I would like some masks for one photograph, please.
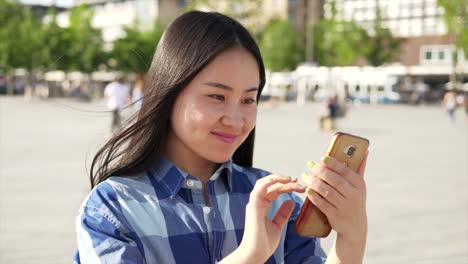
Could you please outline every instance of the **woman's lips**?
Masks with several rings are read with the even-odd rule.
[[[212,132],[211,133],[215,136],[221,141],[225,143],[230,143],[228,144],[234,143],[237,137],[236,135],[226,133]]]

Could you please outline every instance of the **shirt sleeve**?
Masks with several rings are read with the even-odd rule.
[[[118,213],[114,213],[116,209],[113,205],[113,200],[108,193],[98,191],[93,192],[90,196],[87,202],[81,209],[76,220],[76,228],[78,248],[77,258],[79,263],[123,263],[128,264],[145,263],[143,255],[138,246],[138,239],[119,219]]]
[[[294,227],[298,216],[300,211],[301,206],[303,202],[297,195],[293,194],[293,199],[295,203],[295,208],[292,214],[288,223],[286,236],[284,248],[285,263],[298,263],[317,264],[321,264],[325,262],[326,258],[326,254],[321,247],[319,238],[311,237],[301,237],[294,231]]]

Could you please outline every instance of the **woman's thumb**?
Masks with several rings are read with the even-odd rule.
[[[281,230],[290,217],[292,212],[293,212],[294,206],[294,202],[291,200],[287,200],[281,205],[277,213],[272,222]]]

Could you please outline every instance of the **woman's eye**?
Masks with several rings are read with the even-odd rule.
[[[212,94],[207,96],[209,97],[217,100],[224,101],[224,99],[225,99],[223,95]]]
[[[255,100],[250,98],[248,99],[243,100],[243,103],[246,104],[253,104],[257,101]]]

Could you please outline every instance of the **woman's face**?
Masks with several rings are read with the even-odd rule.
[[[255,125],[256,121],[257,107],[256,100],[259,83],[259,70],[255,58],[246,50],[242,48],[231,48],[221,53],[196,76],[178,96],[173,107],[171,117],[171,129],[168,142],[168,151],[182,158],[201,159],[202,162],[207,162],[221,163],[229,160],[237,148],[241,145]]]

